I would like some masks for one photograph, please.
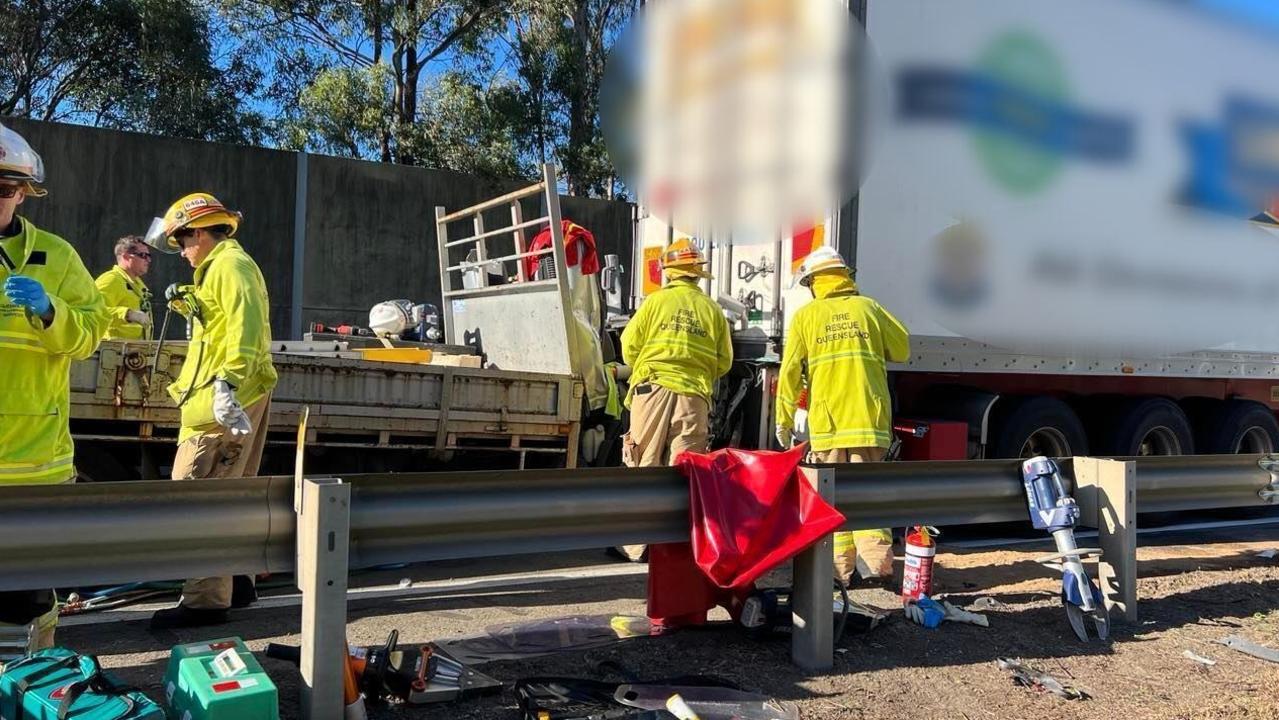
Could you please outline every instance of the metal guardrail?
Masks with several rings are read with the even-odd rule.
[[[274,477],[211,481],[164,481],[0,488],[0,591],[42,587],[106,584],[180,577],[293,571],[296,522],[292,507],[293,478]],[[350,567],[363,568],[393,563],[456,559],[685,540],[689,531],[687,482],[673,469],[607,469],[358,475],[343,478],[351,487]],[[1023,521],[1028,516],[1017,461],[984,461],[835,465],[835,502],[852,528],[895,527],[918,523],[949,525]],[[1262,492],[1279,488],[1259,456],[1136,458],[1137,503],[1142,513],[1266,505]],[[1068,461],[1063,468],[1067,477],[1074,476]]]
[[[689,498],[686,481],[673,469],[620,469],[391,474],[296,481],[287,477],[175,482],[146,482],[0,488],[0,591],[218,575],[294,571],[303,596],[303,715],[313,720],[342,717],[340,667],[345,648],[346,576],[351,567],[685,540],[688,536]],[[1108,608],[1118,608],[1130,622],[1136,620],[1136,507],[1146,512],[1279,504],[1279,459],[1266,456],[1207,456],[1113,461],[1077,458],[1064,464],[1065,476],[1079,479],[1074,490],[1088,524],[1096,525],[1105,554],[1098,573]],[[969,462],[885,463],[808,467],[803,476],[846,515],[848,529],[900,526],[915,523],[951,525],[1025,520],[1027,513],[1017,460]],[[807,668],[829,668],[832,651],[829,594],[833,563],[829,536],[796,556],[792,659]]]

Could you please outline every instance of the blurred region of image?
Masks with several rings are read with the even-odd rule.
[[[1279,333],[1272,276],[1279,255],[1279,5],[1239,0],[1078,0],[900,0],[773,2],[762,0],[669,0],[647,3],[613,69],[615,98],[605,135],[627,139],[626,177],[649,213],[687,235],[787,237],[808,218],[829,217],[856,196],[855,251],[859,286],[891,308],[919,337],[965,338],[1014,351],[1154,356],[1212,350],[1262,352]]]

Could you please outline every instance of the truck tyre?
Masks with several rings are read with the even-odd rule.
[[[1119,408],[1118,421],[1109,435],[1110,441],[1105,454],[1116,457],[1189,455],[1195,452],[1193,433],[1187,416],[1177,404],[1165,398],[1154,397],[1127,403]]]
[[[1200,451],[1206,454],[1269,454],[1279,448],[1279,425],[1273,412],[1263,404],[1253,401],[1233,400],[1222,404],[1218,411],[1205,426],[1205,431],[1200,438]]]
[[[1048,396],[1004,397],[997,402],[992,420],[989,458],[1027,458],[1042,455],[1053,457],[1065,457],[1088,454],[1085,430],[1077,415],[1064,401]]]

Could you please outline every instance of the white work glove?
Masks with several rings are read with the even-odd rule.
[[[151,324],[150,316],[146,313],[139,310],[127,310],[125,317],[126,322],[133,324],[146,326]]]
[[[223,427],[230,431],[232,436],[246,436],[252,432],[252,426],[249,418],[236,398],[231,387],[225,380],[217,379],[214,383],[213,411],[216,422]]]
[[[793,437],[802,441],[808,439],[808,411],[804,408],[797,408],[794,419]]]
[[[792,444],[792,431],[788,428],[779,426],[776,430],[776,437],[782,449],[789,449]]]
[[[945,612],[945,620],[976,625],[983,627],[989,627],[989,619],[984,615],[964,610],[954,605],[948,601],[943,601],[943,605]]]

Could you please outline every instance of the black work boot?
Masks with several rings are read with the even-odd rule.
[[[249,607],[257,601],[258,596],[253,578],[249,576],[242,575],[233,577],[233,585],[231,603],[231,608],[239,609]]]
[[[155,612],[150,620],[150,628],[155,630],[210,626],[226,623],[228,619],[228,613],[226,609],[195,609],[180,605],[173,608],[162,609]]]

